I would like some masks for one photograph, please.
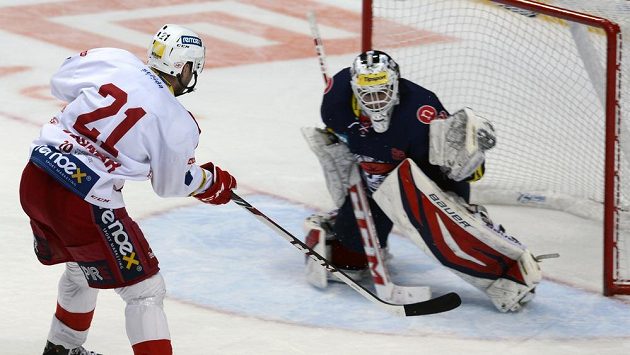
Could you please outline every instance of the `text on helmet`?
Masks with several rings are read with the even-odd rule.
[[[357,84],[360,86],[368,86],[383,85],[387,84],[389,80],[387,72],[378,72],[380,73],[364,74],[359,74],[357,80]]]
[[[202,42],[200,38],[193,36],[181,36],[181,43],[183,44],[196,45],[201,47],[202,46]]]

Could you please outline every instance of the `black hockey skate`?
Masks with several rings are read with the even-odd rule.
[[[98,353],[86,350],[82,346],[72,349],[67,349],[60,345],[55,345],[48,340],[44,350],[43,355],[103,355]]]

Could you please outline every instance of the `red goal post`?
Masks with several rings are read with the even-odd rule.
[[[552,0],[538,2],[525,0],[363,0],[362,49],[380,49],[389,52],[401,65],[402,76],[417,82],[435,92],[451,111],[468,105],[495,122],[500,144],[489,154],[487,174],[472,192],[475,202],[523,205],[563,210],[577,215],[603,221],[602,235],[593,237],[599,241],[603,236],[603,291],[605,295],[630,294],[630,134],[628,121],[630,117],[630,67],[621,60],[630,60],[630,46],[622,47],[622,36],[630,33],[630,1]]]

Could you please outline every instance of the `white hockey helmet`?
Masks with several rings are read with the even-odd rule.
[[[398,64],[387,54],[381,51],[375,50],[371,50],[362,53],[356,57],[350,69],[351,77],[351,87],[361,109],[370,119],[375,132],[380,133],[388,130],[394,106],[399,103],[399,97],[398,86],[400,74]]]
[[[186,92],[192,91],[197,79],[197,75],[201,73],[204,67],[205,59],[205,48],[200,37],[193,31],[185,27],[172,24],[166,24],[154,35],[152,43],[148,50],[148,65],[163,73],[174,76],[179,78],[186,63],[191,62],[195,82]]]

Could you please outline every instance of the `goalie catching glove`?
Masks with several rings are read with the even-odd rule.
[[[433,120],[430,125],[430,139],[429,160],[431,164],[440,166],[450,179],[457,181],[461,181],[470,177],[485,162],[485,151],[494,147],[496,143],[496,136],[492,124],[486,119],[477,115],[469,108],[465,108],[442,120]]]
[[[231,190],[237,187],[236,179],[226,171],[221,169],[210,162],[206,163],[200,167],[212,173],[212,183],[207,190],[193,196],[202,202],[216,205],[225,204],[231,200]]]

